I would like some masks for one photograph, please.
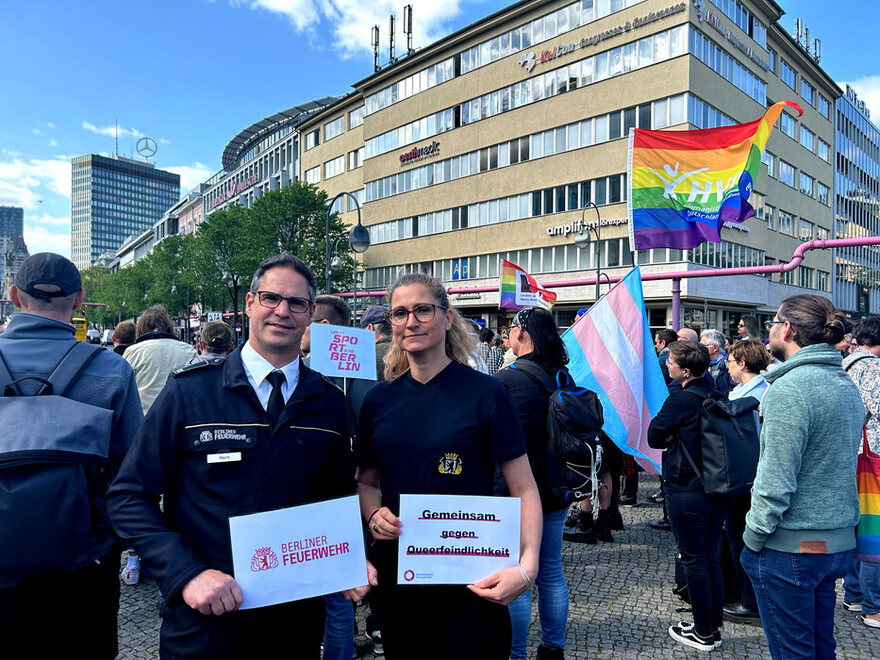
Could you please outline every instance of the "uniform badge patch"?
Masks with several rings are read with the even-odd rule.
[[[457,453],[446,453],[439,463],[438,470],[441,474],[456,475],[460,474],[463,468],[461,459]]]

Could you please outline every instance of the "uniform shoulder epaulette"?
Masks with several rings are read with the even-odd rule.
[[[221,358],[211,358],[207,360],[201,360],[195,363],[172,370],[171,376],[175,378],[185,374],[194,372],[208,368],[222,366],[225,362],[225,360]]]
[[[343,388],[341,387],[327,376],[319,372],[315,372],[321,377],[324,382],[342,394],[345,395]]]

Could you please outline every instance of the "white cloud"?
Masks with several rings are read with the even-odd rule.
[[[42,135],[42,131],[37,128],[33,128],[31,132],[36,135]]]
[[[54,147],[58,146],[58,142],[56,140],[52,139],[50,139],[49,144],[49,146]]]
[[[181,178],[181,191],[183,195],[199,184],[205,181],[215,173],[211,168],[197,161],[189,165],[167,167],[162,169],[179,174]]]
[[[0,160],[0,203],[10,204],[34,210],[46,194],[55,194],[69,199],[71,192],[71,166],[68,158],[60,156],[48,160],[42,159],[23,160],[19,155],[6,154],[3,155],[11,156],[11,160]]]
[[[87,121],[83,121],[83,129],[87,130],[99,135],[114,137],[118,134],[119,137],[133,137],[137,138],[144,137],[144,134],[135,128],[128,129],[123,127],[118,127],[115,125],[101,126],[97,126]]]
[[[171,141],[167,139],[163,138],[160,138],[159,141],[160,144],[166,146],[171,144]]]
[[[69,218],[59,219],[67,222],[61,229],[54,228],[50,229],[46,227],[34,224],[26,217],[24,232],[24,239],[31,254],[47,251],[61,254],[69,258],[71,243]]]
[[[873,122],[877,125],[880,118],[880,75],[875,75],[871,76],[864,76],[853,81],[847,81],[838,83],[841,88],[845,90],[847,84],[851,86],[859,99],[864,102],[871,113]]]
[[[378,23],[380,27],[380,62],[387,62],[389,37],[389,15],[394,14],[397,21],[395,33],[395,53],[399,56],[406,51],[406,38],[403,32],[403,4],[413,4],[413,47],[417,48],[429,44],[447,33],[446,22],[460,13],[460,6],[466,0],[408,0],[374,0],[368,2],[354,0],[229,0],[235,6],[246,5],[253,9],[262,9],[284,16],[297,31],[310,34],[321,21],[331,24],[335,39],[334,47],[342,51],[343,57],[369,54],[373,51],[370,42],[371,28]]]

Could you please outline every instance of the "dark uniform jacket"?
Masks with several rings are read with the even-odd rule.
[[[112,521],[121,538],[140,553],[170,607],[180,603],[180,590],[201,571],[211,568],[233,574],[228,517],[282,508],[352,494],[355,490],[352,440],[353,427],[350,406],[341,391],[317,373],[300,364],[299,381],[273,432],[242,365],[239,347],[225,361],[215,360],[176,370],[148,414],[110,491],[109,508]],[[159,495],[164,493],[164,516],[159,507]]]

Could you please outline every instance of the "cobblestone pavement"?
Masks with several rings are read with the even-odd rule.
[[[565,656],[571,660],[602,657],[618,660],[695,658],[700,652],[682,647],[668,637],[667,627],[681,619],[689,619],[689,613],[676,612],[685,604],[672,594],[674,543],[671,533],[650,529],[648,521],[661,515],[659,505],[644,503],[645,496],[656,490],[657,477],[642,477],[638,507],[621,507],[626,530],[614,533],[615,543],[588,545],[563,542],[563,561],[570,592],[570,611]],[[146,579],[134,587],[123,586],[119,620],[120,638],[120,659],[158,658],[158,594],[153,580]],[[880,659],[880,630],[868,628],[861,623],[858,614],[845,612],[840,605],[835,613],[835,631],[840,659]],[[717,659],[740,658],[748,660],[770,658],[762,629],[756,626],[725,623],[723,646],[711,656]],[[358,609],[360,635],[356,639],[358,658],[376,658],[363,632],[364,608]],[[539,627],[534,621],[530,631],[531,654],[538,642]],[[838,604],[842,604],[842,589],[838,587]],[[532,615],[538,615],[536,603]]]

